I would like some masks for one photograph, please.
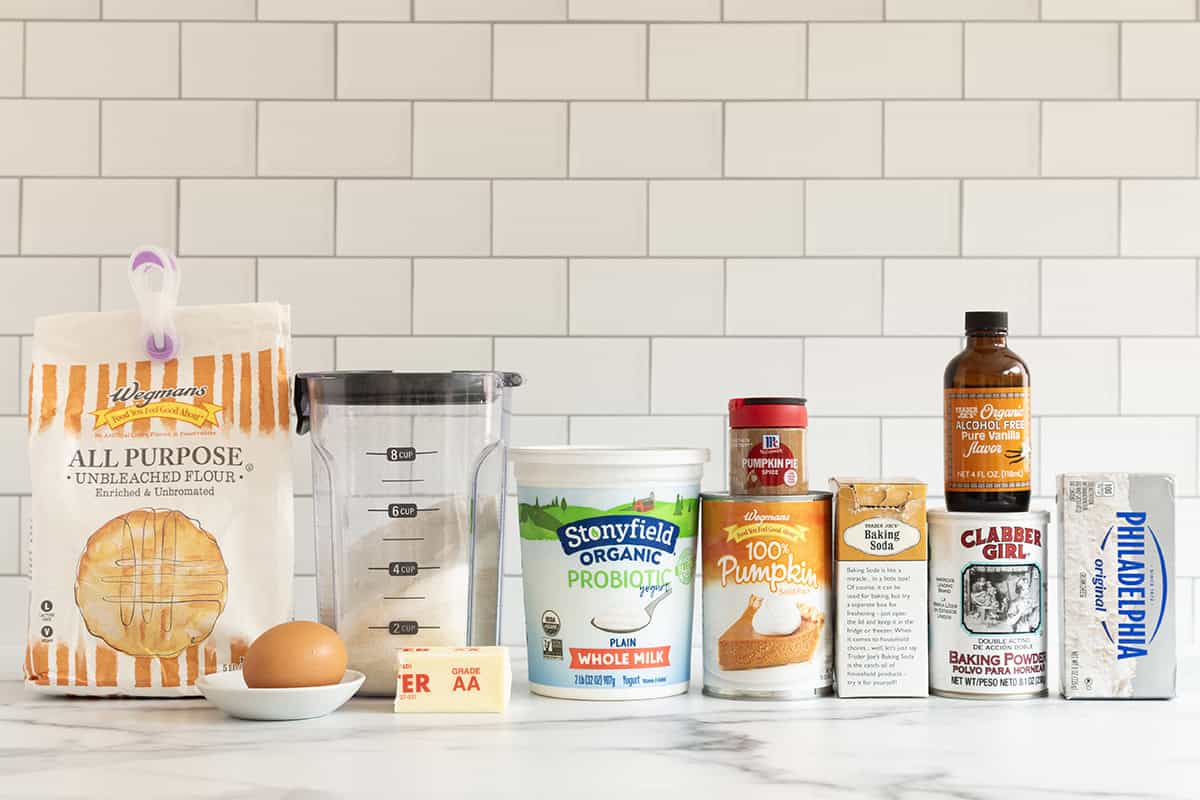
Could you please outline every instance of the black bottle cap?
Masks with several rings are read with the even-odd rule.
[[[1004,311],[968,311],[965,315],[965,328],[967,333],[982,331],[999,331],[1008,332],[1008,313]]]

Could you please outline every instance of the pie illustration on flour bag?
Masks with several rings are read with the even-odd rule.
[[[35,323],[32,368],[29,377],[29,436],[33,494],[32,591],[24,669],[27,684],[41,690],[67,694],[166,696],[197,694],[194,683],[201,674],[240,668],[245,650],[260,632],[290,617],[292,609],[293,515],[290,463],[289,318],[287,307],[272,303],[174,308],[170,297],[144,288],[146,276],[160,269],[166,287],[177,285],[178,271],[169,254],[145,249],[130,261],[142,312],[82,313],[39,318]]]

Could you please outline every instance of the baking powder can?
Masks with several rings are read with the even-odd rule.
[[[930,551],[929,609],[930,613],[930,691],[937,695],[971,699],[1020,699],[1047,695],[1047,584],[1045,562],[1048,511],[997,514],[937,511],[928,512]]]
[[[798,699],[831,694],[833,681],[831,493],[812,492],[801,495],[764,497],[706,493],[701,496],[701,539],[704,683],[704,694],[737,699]]]

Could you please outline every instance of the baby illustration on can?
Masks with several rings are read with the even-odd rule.
[[[810,697],[831,692],[833,676],[832,630],[827,621],[831,600],[830,494],[815,491],[807,495],[785,498],[734,497],[705,493],[702,505],[702,584],[704,660],[704,693],[721,697],[775,699]]]

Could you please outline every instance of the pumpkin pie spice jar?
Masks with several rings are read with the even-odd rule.
[[[730,399],[728,406],[730,424],[729,439],[729,492],[734,495],[755,496],[796,495],[806,493],[808,488],[805,467],[805,439],[808,417],[805,398],[795,397],[748,397]]]

